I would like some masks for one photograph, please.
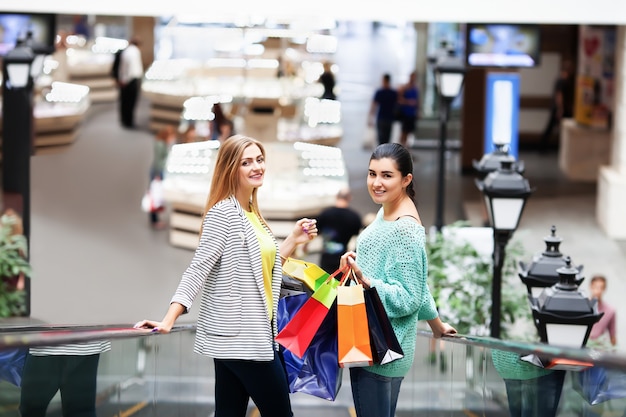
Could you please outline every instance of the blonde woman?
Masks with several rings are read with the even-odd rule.
[[[194,352],[214,358],[215,380],[216,416],[245,416],[249,397],[253,400],[263,417],[283,417],[292,416],[287,378],[278,356],[278,347],[274,340],[277,332],[276,315],[282,275],[281,255],[288,258],[298,245],[308,242],[317,235],[316,221],[305,218],[298,220],[290,234],[279,245],[260,212],[257,201],[257,189],[263,185],[265,169],[265,151],[261,142],[249,137],[235,134],[221,145],[216,162],[215,172],[220,174],[213,177],[204,216],[199,245],[175,292],[165,317],[160,321],[142,320],[134,326],[140,328],[150,328],[162,333],[169,332],[178,317],[188,311],[197,294],[202,291]]]

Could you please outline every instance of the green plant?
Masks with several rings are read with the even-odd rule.
[[[26,306],[25,301],[25,291],[17,285],[21,276],[30,276],[31,272],[31,267],[27,259],[28,249],[26,237],[21,232],[15,233],[15,226],[19,224],[20,220],[16,215],[5,214],[0,217],[0,318],[8,317],[19,316],[25,313]]]
[[[491,287],[493,272],[492,255],[482,255],[470,244],[459,236],[458,229],[467,225],[465,222],[457,222],[447,227],[444,233],[438,233],[430,238],[426,245],[429,265],[429,284],[434,297],[437,302],[441,319],[453,325],[459,333],[481,336],[489,335],[491,312]],[[531,313],[527,295],[527,290],[517,275],[519,259],[525,254],[520,242],[513,240],[507,245],[505,262],[502,273],[501,320],[502,326],[501,339],[510,339],[516,328],[524,328],[532,325]],[[522,338],[531,336],[524,330]]]

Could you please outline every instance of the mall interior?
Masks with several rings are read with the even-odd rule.
[[[474,10],[441,18],[441,4],[418,18],[416,12],[383,11],[379,14],[341,11],[325,17],[264,13],[253,7],[247,14],[180,14],[158,5],[148,15],[142,1],[124,11],[114,0],[111,11],[85,9],[70,2],[59,11],[42,4],[0,12],[5,37],[0,43],[3,59],[0,209],[18,212],[28,244],[29,274],[23,278],[23,298],[5,315],[2,310],[13,301],[12,277],[3,277],[0,310],[0,416],[19,416],[28,396],[20,386],[22,357],[29,348],[101,345],[92,403],[98,416],[214,416],[214,376],[212,359],[192,353],[198,311],[192,308],[167,336],[131,328],[139,319],[161,319],[196,246],[201,216],[219,145],[211,122],[217,102],[231,120],[234,131],[260,139],[267,148],[267,176],[258,196],[260,207],[277,237],[282,239],[299,217],[314,217],[333,203],[336,192],[347,185],[352,193],[351,206],[365,219],[378,211],[366,188],[369,158],[377,143],[369,115],[372,98],[386,72],[398,88],[416,71],[421,113],[407,146],[413,158],[417,208],[431,244],[429,281],[443,319],[459,329],[460,336],[433,339],[428,327],[420,325],[413,368],[403,381],[395,416],[626,416],[625,308],[621,308],[621,294],[626,293],[626,221],[626,119],[620,115],[626,100],[625,71],[626,29],[610,14],[591,17],[574,7],[567,17],[546,6],[544,20],[520,10],[519,20]],[[578,332],[550,338],[547,324],[531,315],[531,303],[538,300],[524,279],[541,262],[551,263],[553,281],[538,290],[560,294],[558,269],[569,255],[577,281],[568,288],[566,310],[577,302],[594,307],[588,299],[591,276],[604,275],[608,284],[602,301],[616,309],[616,342],[577,340]],[[492,306],[498,233],[488,218],[483,185],[506,170],[504,166],[480,172],[503,131],[507,135],[505,156],[516,161],[509,177],[530,185],[521,213],[502,254],[505,268],[500,271],[501,330],[494,338]],[[144,71],[133,129],[121,125],[118,88],[110,73],[115,53],[133,37],[139,38]],[[291,393],[294,416],[355,416],[348,371],[338,367],[331,399],[299,391]],[[177,139],[169,152],[163,184],[163,227],[153,228],[141,202],[149,187],[155,135],[165,126],[175,127]],[[11,84],[8,65],[19,59],[9,22],[18,15],[35,27],[32,81],[24,90]],[[573,63],[572,116],[560,119],[545,143],[542,139],[553,107],[555,82],[565,62]],[[468,58],[476,40],[470,33],[488,34],[492,25],[514,32],[507,63],[492,60],[494,51]],[[437,78],[452,55],[462,60],[463,89],[448,100],[442,98]],[[323,88],[317,79],[329,62],[336,80],[336,100],[321,100]],[[293,256],[318,263],[322,242],[320,237]],[[61,387],[50,401],[44,415],[65,416]],[[589,330],[592,324],[565,318],[555,327]],[[549,410],[544,397],[557,398],[558,408]],[[399,142],[400,126],[395,123],[391,141]],[[251,400],[247,416],[261,415]],[[555,387],[547,377],[562,378]],[[444,242],[436,253],[438,235]]]

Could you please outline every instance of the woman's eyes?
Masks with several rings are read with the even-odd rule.
[[[256,160],[256,163],[261,164],[265,162],[265,159],[262,157],[261,157]],[[242,161],[242,166],[246,166],[250,165],[251,161],[247,160],[243,160],[245,161]]]
[[[381,173],[381,177],[386,178],[392,178],[392,175],[387,173],[383,173],[382,175]],[[371,177],[377,177],[377,174],[373,172],[370,172],[368,175]]]

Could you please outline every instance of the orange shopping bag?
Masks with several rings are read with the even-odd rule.
[[[338,351],[338,360],[340,367],[358,367],[373,365],[373,358],[371,349],[368,323],[366,309],[363,286],[357,282],[353,272],[351,271],[353,276],[345,280],[337,289]]]

